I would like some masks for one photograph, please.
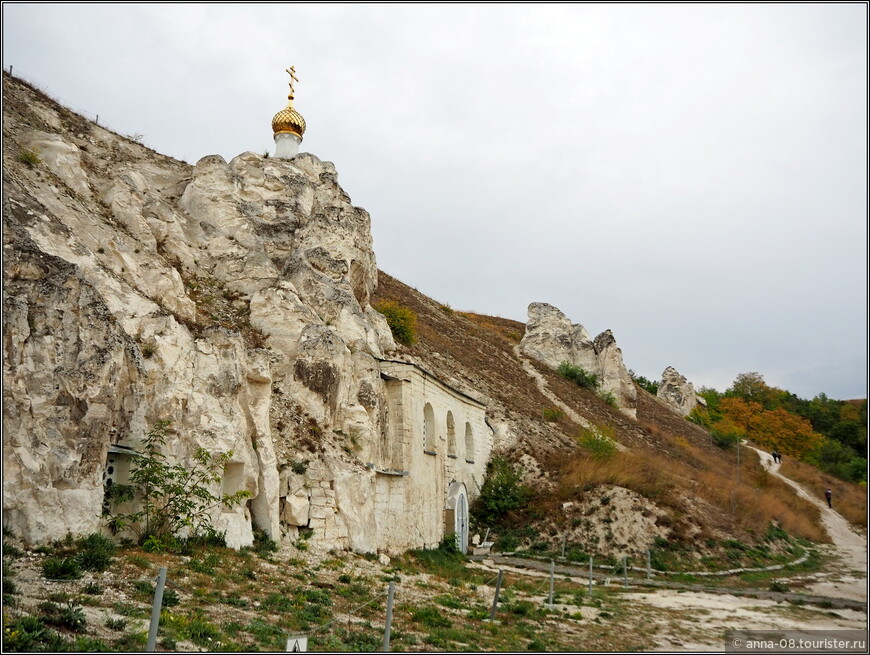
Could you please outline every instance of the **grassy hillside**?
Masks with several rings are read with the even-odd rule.
[[[753,450],[741,448],[739,482],[736,448],[723,449],[714,444],[707,431],[679,416],[639,387],[636,423],[595,395],[539,363],[529,362],[546,383],[550,395],[545,395],[525,368],[516,348],[526,327],[517,321],[456,311],[381,272],[376,301],[394,301],[417,314],[416,343],[400,347],[400,352],[414,357],[433,372],[484,399],[494,424],[505,420],[513,429],[497,436],[496,454],[502,453],[523,470],[532,495],[524,507],[507,513],[497,525],[477,525],[477,531],[490,527],[503,534],[519,532],[522,544],[555,548],[563,539],[580,551],[607,556],[617,545],[608,543],[606,529],[596,544],[583,537],[596,528],[595,523],[619,520],[611,514],[589,510],[615,487],[638,493],[643,500],[635,500],[636,513],[656,513],[655,524],[646,531],[649,540],[690,549],[716,559],[724,553],[722,543],[735,539],[749,543],[762,541],[772,525],[780,526],[792,535],[815,541],[826,541],[817,508],[796,496],[786,485],[765,472]],[[612,437],[620,445],[609,454],[597,454],[590,449],[589,426]],[[554,403],[554,398],[573,410],[587,424],[586,428]]]

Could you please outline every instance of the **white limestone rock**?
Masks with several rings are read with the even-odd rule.
[[[663,400],[676,411],[683,416],[688,416],[698,405],[698,398],[692,384],[674,368],[669,366],[663,371],[662,378],[657,391],[657,397]]]
[[[287,524],[293,526],[307,526],[309,522],[309,518],[311,505],[309,499],[308,492],[304,489],[298,489],[293,493],[285,497],[285,501],[281,519]]]
[[[556,369],[563,362],[567,362],[597,376],[599,383],[598,391],[612,393],[621,412],[632,418],[636,418],[637,399],[636,390],[622,358],[622,354],[611,331],[607,330],[592,340],[586,329],[581,324],[573,324],[557,307],[544,303],[530,303],[528,310],[528,319],[525,332],[519,347],[522,353]]]
[[[169,461],[190,466],[199,447],[213,454],[232,453],[211,493],[250,492],[250,500],[234,508],[213,507],[210,519],[234,548],[252,544],[256,528],[272,539],[295,538],[308,527],[312,546],[373,552],[436,545],[444,533],[444,497],[449,476],[482,482],[492,440],[482,406],[475,409],[473,438],[465,439],[461,397],[434,380],[408,397],[418,404],[434,393],[440,422],[452,406],[459,423],[458,443],[472,445],[467,458],[448,458],[441,440],[438,460],[418,449],[423,407],[407,412],[407,427],[391,433],[400,406],[388,399],[381,358],[396,347],[385,319],[369,305],[378,277],[368,213],[352,204],[337,182],[335,166],[306,153],[284,161],[245,152],[228,163],[217,155],[202,158],[194,167],[162,156],[132,141],[64,113],[11,79],[4,93],[4,141],[38,149],[45,164],[30,168],[4,152],[3,524],[31,544],[96,531],[103,527],[104,486],[110,447],[141,448],[143,438],[159,419],[171,420],[164,451]],[[405,476],[387,455],[417,459]],[[24,121],[40,116],[41,133]],[[27,111],[5,113],[6,106],[27,107]]]
[[[75,145],[64,140],[61,135],[35,131],[23,135],[22,146],[36,153],[44,164],[74,192],[87,197],[91,197],[91,192],[87,177],[82,168],[79,148]]]

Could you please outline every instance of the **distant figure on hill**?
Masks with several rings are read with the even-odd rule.
[[[831,502],[832,496],[832,492],[830,488],[826,488],[825,493],[825,497],[827,501],[829,508],[832,508],[832,504]]]
[[[774,449],[771,454],[773,459],[774,463],[779,463],[780,461],[780,455],[777,450]]]

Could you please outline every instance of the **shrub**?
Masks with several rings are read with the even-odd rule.
[[[599,381],[597,375],[586,371],[581,367],[573,365],[569,362],[563,361],[556,370],[561,376],[574,381],[579,386],[592,390],[598,389]]]
[[[426,626],[435,628],[440,627],[451,627],[451,622],[439,609],[432,607],[424,607],[412,612],[412,619],[416,622]]]
[[[104,591],[103,587],[97,583],[93,581],[86,583],[82,589],[82,593],[89,595],[101,595]]]
[[[253,550],[262,558],[266,559],[273,553],[277,552],[281,549],[276,542],[269,538],[265,531],[258,529],[254,529],[254,539]]]
[[[138,511],[116,514],[110,521],[117,530],[129,526],[139,535],[140,543],[149,543],[150,552],[158,552],[172,545],[177,534],[186,528],[192,537],[203,536],[214,537],[218,534],[210,524],[210,511],[219,504],[232,507],[251,495],[246,489],[219,497],[212,493],[210,486],[219,484],[224,466],[232,459],[232,451],[215,457],[203,448],[197,449],[192,462],[186,465],[168,463],[164,454],[160,450],[165,444],[169,421],[159,420],[144,439],[143,453],[135,459],[129,486],[142,501]],[[120,498],[112,498],[116,504]]]
[[[195,610],[185,615],[168,614],[166,623],[167,627],[171,627],[175,629],[179,635],[192,641],[198,645],[203,646],[209,646],[220,637],[220,629],[214,624],[210,622],[200,610]]]
[[[618,403],[614,394],[610,391],[601,391],[597,394],[601,399],[609,405],[613,407],[618,409]]]
[[[544,420],[550,422],[555,422],[559,420],[564,417],[564,413],[559,408],[553,408],[547,407],[542,410],[542,415]]]
[[[118,618],[118,619],[109,617],[106,621],[105,626],[112,630],[119,631],[125,630],[129,622],[126,618]]]
[[[65,628],[75,632],[79,632],[83,631],[86,625],[86,619],[81,607],[71,600],[63,607],[51,602],[44,602],[39,604],[39,608],[43,616],[44,622],[58,627]]]
[[[714,444],[723,449],[729,449],[739,442],[741,437],[738,432],[723,425],[723,421],[716,425],[718,426],[710,429],[711,438]]]
[[[499,522],[509,511],[520,508],[528,502],[531,497],[531,491],[522,481],[523,472],[521,468],[509,461],[506,457],[500,455],[492,458],[487,466],[487,474],[479,496],[475,503],[476,513],[481,521]]]
[[[46,627],[42,619],[37,616],[28,615],[4,624],[4,631],[3,646],[5,651],[14,652],[57,652],[63,649],[64,640],[54,631]]]
[[[580,445],[591,453],[593,457],[600,459],[609,457],[617,451],[616,443],[613,438],[613,429],[605,426],[596,426],[590,429],[584,429],[581,433],[579,439]]]
[[[164,588],[164,592],[162,598],[162,607],[173,607],[177,606],[180,602],[180,598],[176,590],[169,588]]]
[[[82,578],[82,574],[80,566],[76,559],[72,557],[58,558],[60,557],[49,557],[43,562],[42,567],[43,574],[47,579],[62,580],[69,580]]]
[[[633,370],[629,370],[629,373],[634,382],[643,389],[652,395],[657,395],[659,383],[650,380],[644,376],[636,374]]]
[[[82,570],[97,571],[104,571],[110,566],[114,558],[117,547],[114,541],[110,538],[99,533],[94,533],[78,541],[80,550],[75,558]]]
[[[26,165],[30,168],[32,168],[41,163],[41,159],[37,151],[27,149],[23,149],[19,154],[17,158],[18,161]]]
[[[417,315],[410,309],[401,305],[396,300],[391,300],[378,303],[373,307],[380,313],[384,315],[390,328],[395,340],[404,345],[411,345],[416,342],[416,331]]]

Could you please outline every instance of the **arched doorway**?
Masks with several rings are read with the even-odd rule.
[[[457,549],[463,554],[467,552],[468,545],[469,519],[467,493],[465,485],[459,482],[452,482],[448,490],[447,501],[445,507],[445,535],[454,534]]]

